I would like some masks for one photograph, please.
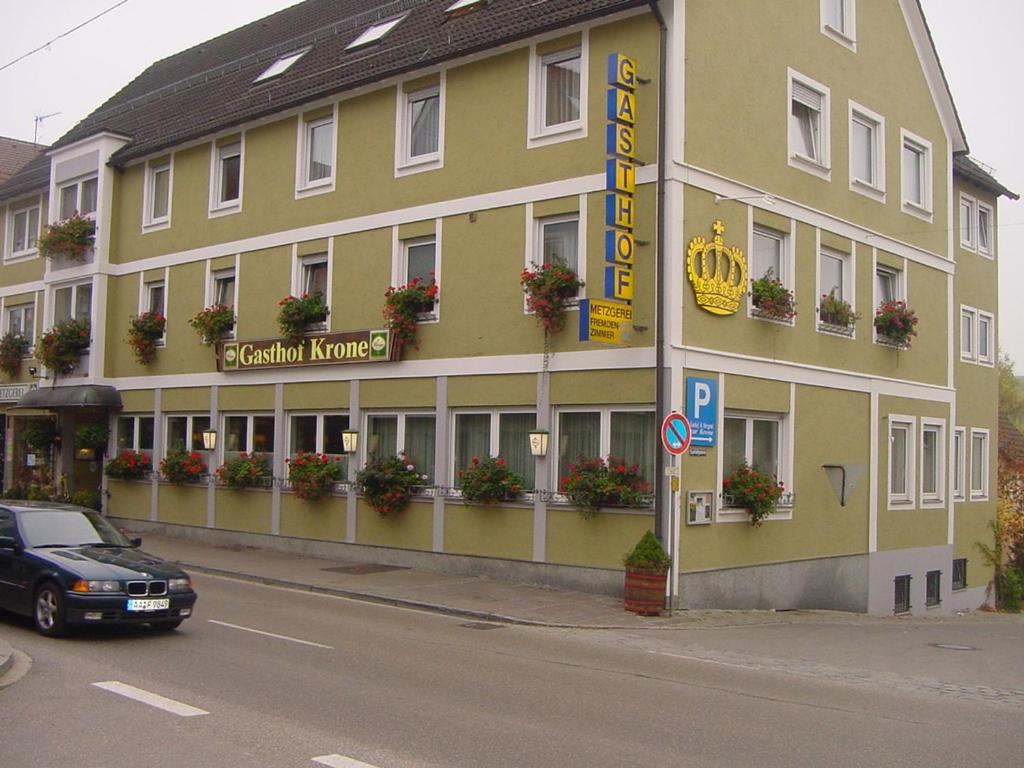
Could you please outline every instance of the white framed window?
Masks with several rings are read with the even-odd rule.
[[[653,489],[654,482],[657,436],[654,411],[649,409],[621,407],[590,407],[586,408],[562,408],[556,412],[554,443],[558,451],[557,471],[555,487],[561,488],[560,480],[568,474],[570,464],[576,464],[580,459],[609,458],[621,459],[627,466],[637,465],[639,472]]]
[[[531,46],[529,90],[529,114],[528,147],[534,147],[560,141],[582,138],[587,135],[588,88],[586,75],[588,71],[589,45],[588,31],[583,31],[580,46],[545,54],[538,54],[535,46]]]
[[[406,92],[401,85],[397,88],[396,123],[396,176],[441,168],[443,163],[446,76],[442,71],[438,84],[413,92]]]
[[[886,302],[904,300],[903,279],[903,271],[891,266],[876,264],[875,275],[876,307]]]
[[[350,43],[346,46],[346,50],[350,50],[376,42],[382,39],[406,18],[407,14],[394,18],[373,24],[365,30]]]
[[[118,415],[115,433],[116,451],[132,451],[144,453],[152,458],[154,449],[155,421],[153,415]]]
[[[166,316],[166,283],[163,279],[144,283],[143,288],[143,293],[140,312],[147,312]],[[164,333],[156,343],[160,346],[164,345],[166,340],[166,328]]]
[[[375,457],[389,457],[403,453],[415,467],[418,474],[425,475],[424,485],[434,484],[436,448],[435,444],[436,426],[436,418],[433,413],[419,412],[406,412],[404,413],[366,413],[366,424],[364,431],[366,438],[363,450],[365,460]]]
[[[342,432],[349,428],[349,413],[309,413],[290,413],[288,419],[288,456],[293,457],[300,452],[324,454],[342,464],[342,478],[348,477],[348,455],[344,452]]]
[[[975,250],[977,246],[976,230],[977,214],[977,201],[973,198],[961,194],[959,204],[960,236],[960,245],[964,248],[971,250]]]
[[[335,125],[336,121],[335,113],[310,120],[304,120],[300,115],[299,122],[296,191],[297,196],[302,197],[304,193],[317,193],[328,192],[334,189],[337,146]]]
[[[212,216],[238,212],[241,208],[244,172],[244,139],[219,146],[214,144],[212,150],[211,189],[210,212]]]
[[[824,34],[839,43],[852,50],[856,51],[856,0],[821,0],[821,29]]]
[[[889,509],[913,507],[915,500],[915,447],[916,417],[889,415],[889,429],[888,474],[889,480],[888,499]]]
[[[582,242],[585,230],[581,213],[570,213],[534,219],[531,246],[528,250],[526,268],[534,269],[545,264],[560,264],[575,272],[581,281],[585,282],[585,259],[580,256],[585,253],[585,244]],[[577,298],[585,290],[581,288]]]
[[[789,273],[788,264],[788,246],[789,238],[788,234],[755,225],[752,232],[751,247],[749,251],[751,255],[749,272],[751,280],[769,276],[779,280],[784,284],[788,284]]]
[[[328,254],[323,253],[298,257],[295,262],[295,270],[293,278],[293,295],[300,297],[309,297],[320,296],[326,305],[330,308],[330,264]],[[311,330],[322,330],[328,327],[326,315],[322,323],[311,326]]]
[[[7,230],[9,234],[6,252],[8,259],[19,259],[33,256],[37,254],[37,245],[40,232],[40,206],[36,204],[26,208],[11,210],[8,215]]]
[[[790,69],[788,75],[788,144],[789,164],[793,167],[812,173],[826,179],[830,179],[830,88]]]
[[[311,49],[311,46],[299,50],[291,52],[280,57],[255,78],[254,83],[262,82],[279,76],[283,74],[288,70]]]
[[[961,501],[965,500],[966,464],[966,431],[964,427],[955,427],[953,435],[952,457],[953,467],[953,496],[955,501]]]
[[[881,202],[885,202],[885,167],[884,118],[860,105],[851,101],[849,105],[850,189],[873,198]]]
[[[922,506],[940,506],[944,503],[946,482],[945,471],[945,421],[922,419],[920,473],[920,497]]]
[[[53,289],[53,323],[58,323],[73,319],[82,322],[91,323],[92,295],[92,281],[58,286]]]
[[[960,319],[961,360],[973,362],[977,361],[977,345],[976,340],[977,318],[977,310],[970,307],[961,306]]]
[[[729,410],[724,415],[721,440],[722,462],[720,481],[725,479],[744,463],[770,476],[783,483],[787,494],[791,492],[792,460],[788,453],[787,415],[779,413],[760,413]],[[728,496],[723,490],[723,503],[718,516],[719,521],[735,521],[750,519],[747,511],[730,507]],[[769,519],[790,519],[791,515],[789,496],[784,496],[778,506],[784,510],[773,513]]]
[[[851,254],[843,253],[823,246],[819,251],[818,266],[818,280],[819,296],[831,296],[855,306],[852,273],[852,259]]]
[[[203,441],[202,432],[210,428],[210,418],[208,414],[173,414],[165,416],[164,455],[175,451],[200,452],[209,467],[213,462],[211,452],[205,450]]]
[[[29,350],[26,350],[26,357],[35,341],[35,303],[27,303],[26,304],[10,305],[5,306],[4,312],[5,316],[5,332],[25,338],[29,343]]]
[[[903,211],[930,221],[932,213],[932,146],[930,142],[901,128],[901,195]]]
[[[80,216],[94,218],[97,209],[98,195],[98,179],[95,175],[60,185],[58,192],[58,216],[61,221],[68,219],[77,212]]]
[[[400,241],[400,255],[398,268],[397,281],[400,285],[408,285],[415,281],[428,285],[438,282],[439,253],[436,235],[425,236],[425,237],[405,239]],[[436,298],[420,307],[418,315],[421,320],[434,320],[438,319],[439,302]]]
[[[987,501],[989,496],[989,430],[971,428],[971,452],[970,495],[972,501]]]
[[[508,468],[523,478],[523,488],[534,488],[536,462],[530,450],[529,432],[536,428],[536,413],[532,411],[511,411],[472,411],[458,412],[453,415],[451,481],[452,487],[461,487],[460,471],[467,469],[474,458],[483,459],[492,456],[499,456],[504,459]]]
[[[995,319],[993,314],[978,309],[978,328],[977,332],[978,362],[982,364],[991,366],[995,364],[995,336],[994,329]]]
[[[210,295],[212,304],[226,306],[234,308],[237,300],[237,282],[234,268],[215,270],[211,272],[211,278]]]
[[[170,161],[154,164],[147,164],[145,174],[143,208],[143,231],[149,231],[165,228],[170,225],[171,207],[172,173],[172,166]]]
[[[994,216],[994,212],[992,207],[978,200],[977,209],[978,209],[977,230],[977,234],[978,252],[983,255],[991,257],[995,255],[994,246],[994,233],[993,228]]]
[[[243,452],[256,453],[272,456],[275,450],[274,433],[275,420],[273,415],[238,414],[227,414],[222,417],[222,457],[224,461],[236,458]],[[202,440],[201,429],[199,433],[200,445]]]

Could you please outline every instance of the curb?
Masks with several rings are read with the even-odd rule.
[[[14,661],[14,651],[7,641],[0,638],[0,679],[6,674],[13,665]]]

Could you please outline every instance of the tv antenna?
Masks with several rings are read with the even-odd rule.
[[[56,112],[44,115],[37,115],[34,119],[34,131],[33,144],[38,144],[38,135],[40,123],[46,119],[62,114],[62,112]]]

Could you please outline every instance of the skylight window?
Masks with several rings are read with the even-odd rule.
[[[406,18],[404,15],[399,17],[375,24],[367,29],[348,45],[345,49],[352,49],[367,45],[380,40]]]
[[[458,16],[477,10],[487,4],[487,0],[458,0],[446,9],[446,14],[451,17]]]
[[[307,48],[293,52],[279,58],[269,67],[260,74],[254,81],[258,83],[281,75],[289,69],[311,49]]]

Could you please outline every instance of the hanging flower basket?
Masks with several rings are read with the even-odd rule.
[[[910,338],[917,336],[916,327],[918,323],[914,310],[908,308],[904,300],[883,302],[876,311],[873,323],[878,335],[896,346],[902,348],[910,348]]]
[[[463,502],[487,504],[503,501],[514,501],[522,493],[523,481],[519,475],[508,468],[504,459],[499,456],[480,459],[474,456],[468,468],[459,472]]]
[[[60,222],[46,226],[45,230],[38,240],[37,248],[40,254],[47,258],[54,258],[62,256],[77,259],[82,259],[88,250],[93,247],[95,239],[95,222],[91,219],[82,216],[75,212],[71,217]]]
[[[189,320],[189,324],[200,336],[203,344],[212,345],[228,336],[235,324],[235,315],[232,307],[220,303],[203,309]]]
[[[48,418],[36,418],[28,421],[22,431],[23,438],[27,447],[34,450],[41,451],[48,449],[56,441],[57,431],[55,422]]]
[[[312,325],[324,323],[329,313],[329,309],[320,294],[304,294],[300,297],[288,295],[279,301],[278,326],[282,334],[292,342],[299,343],[303,341],[305,335],[309,332]]]
[[[207,466],[200,453],[196,452],[175,451],[168,454],[160,463],[160,471],[164,478],[171,483],[178,484],[192,483],[200,481],[207,472]]]
[[[286,460],[288,467],[288,478],[295,496],[305,501],[318,501],[331,495],[334,483],[340,481],[342,476],[342,466],[339,459],[324,454],[301,452]]]
[[[819,304],[819,320],[822,324],[842,330],[852,330],[853,325],[860,316],[851,306],[848,302],[836,296],[834,289],[827,294],[822,294]]]
[[[773,276],[773,272],[770,268],[763,277],[751,281],[751,299],[755,316],[784,322],[788,322],[796,316],[795,303],[793,292],[787,289],[782,282]]]
[[[269,461],[264,454],[242,452],[236,457],[228,460],[214,471],[219,483],[229,488],[234,489],[266,485],[266,481],[271,477]]]
[[[150,472],[152,466],[150,458],[145,453],[125,450],[105,464],[105,472],[109,477],[119,479],[142,479]]]
[[[131,318],[127,340],[132,347],[136,360],[143,365],[148,364],[154,360],[156,355],[157,344],[163,337],[166,325],[166,320],[163,314],[158,312],[145,312]]]
[[[77,425],[75,430],[74,447],[77,449],[101,449],[107,446],[109,435],[109,430],[106,425],[98,423],[83,423]]]
[[[730,506],[747,509],[750,514],[752,526],[759,527],[762,523],[763,519],[774,512],[777,504],[785,491],[784,484],[780,482],[776,478],[748,465],[744,462],[723,480],[723,494],[731,500]]]
[[[579,511],[584,518],[594,517],[600,507],[613,506],[643,507],[647,505],[650,488],[648,481],[641,475],[638,464],[627,465],[624,460],[610,457],[606,460],[599,457],[590,458],[581,456],[576,463],[569,465],[567,474],[561,478],[560,490]]]
[[[0,370],[7,374],[12,379],[18,375],[21,367],[22,361],[30,346],[30,342],[23,336],[8,332],[0,338]]]
[[[423,484],[427,476],[418,473],[415,466],[405,454],[383,458],[374,457],[358,472],[356,482],[366,501],[383,517],[404,509],[408,503],[414,488]]]
[[[424,315],[433,312],[438,294],[438,285],[432,280],[428,282],[416,277],[407,286],[389,287],[385,295],[385,302],[383,310],[384,319],[391,333],[398,354],[406,345],[418,349],[417,331],[419,319]]]
[[[526,297],[527,310],[536,315],[547,333],[556,333],[564,329],[566,309],[584,285],[576,273],[563,264],[557,263],[546,263],[540,266],[532,265],[533,269],[524,269],[520,276],[520,282]]]
[[[70,319],[55,325],[41,335],[36,350],[37,357],[45,366],[60,375],[70,374],[76,367],[82,354],[90,345],[90,326],[88,322]]]

